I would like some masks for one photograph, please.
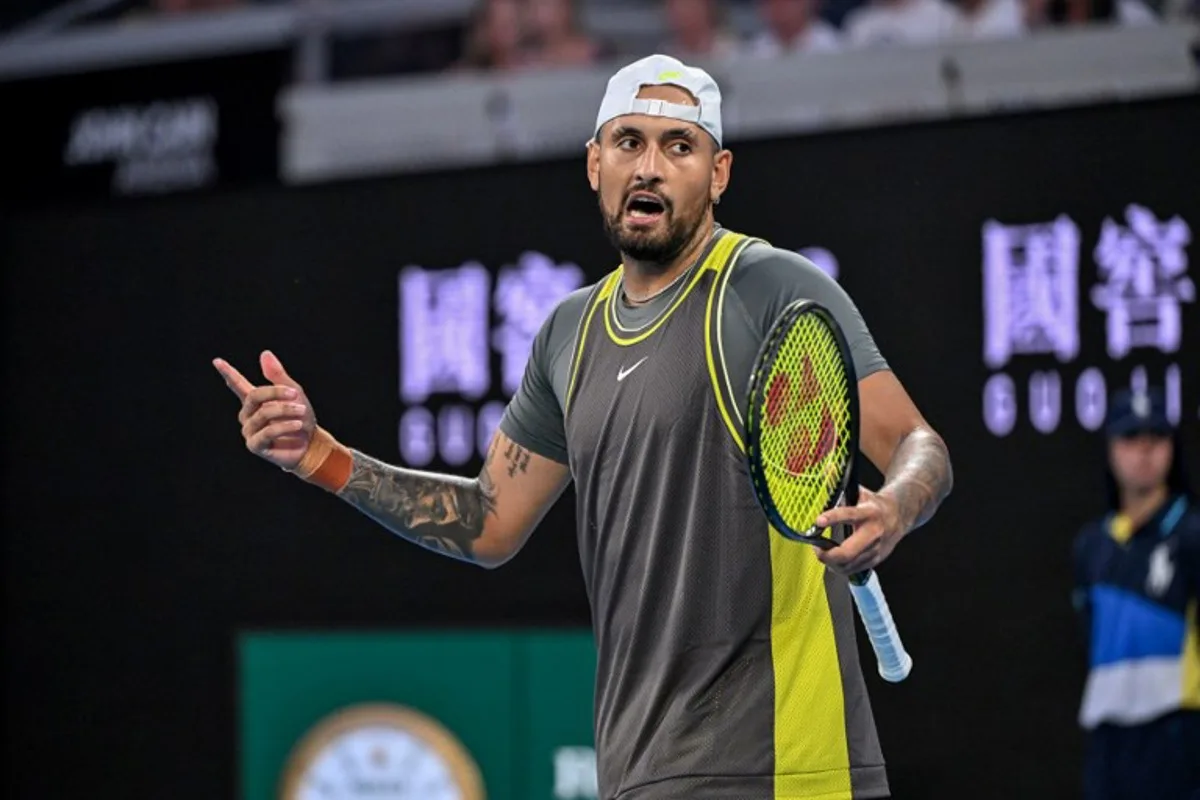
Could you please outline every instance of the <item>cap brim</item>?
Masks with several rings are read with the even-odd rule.
[[[1174,430],[1166,419],[1142,419],[1134,418],[1119,421],[1109,425],[1107,430],[1109,437],[1125,437],[1140,434],[1153,434],[1165,436],[1171,436]]]

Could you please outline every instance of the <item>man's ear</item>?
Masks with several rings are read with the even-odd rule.
[[[587,143],[587,150],[586,165],[588,181],[593,191],[598,191],[599,185],[599,176],[600,144],[594,139]]]
[[[733,156],[730,150],[724,149],[718,152],[714,159],[714,166],[713,179],[711,185],[711,200],[715,205],[727,189],[731,176],[731,171]]]

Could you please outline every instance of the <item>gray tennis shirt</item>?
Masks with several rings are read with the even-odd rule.
[[[597,647],[595,727],[599,789],[602,800],[776,800],[780,798],[875,798],[887,796],[886,774],[855,645],[854,610],[845,579],[825,569],[808,547],[773,534],[752,493],[743,454],[746,385],[761,340],[782,309],[798,297],[816,300],[830,309],[846,331],[860,379],[886,367],[857,309],[838,284],[800,256],[719,228],[696,264],[656,299],[638,308],[623,303],[619,272],[562,300],[536,338],[524,380],[500,424],[503,433],[530,450],[569,465],[575,483],[578,546]]]
[[[800,298],[815,300],[830,310],[847,336],[859,380],[888,367],[854,302],[840,285],[804,256],[762,243],[753,243],[744,251],[733,268],[720,325],[732,383],[739,391],[741,420],[746,418],[745,393],[755,356],[771,324],[788,304]],[[524,379],[508,407],[500,425],[501,430],[519,444],[533,452],[564,464],[568,462],[563,410],[570,377],[574,343],[588,297],[595,286],[582,287],[564,298],[543,324],[533,344]],[[675,295],[669,289],[644,305],[614,304],[622,327],[636,330],[662,314]]]

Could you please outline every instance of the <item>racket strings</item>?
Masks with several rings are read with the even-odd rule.
[[[815,523],[816,517],[830,505],[849,463],[848,444],[850,440],[850,390],[838,343],[830,329],[815,316],[803,315],[779,344],[762,399],[761,450],[768,488],[784,521],[797,531],[809,530]]]

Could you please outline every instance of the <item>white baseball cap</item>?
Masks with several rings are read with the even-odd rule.
[[[721,94],[716,81],[702,69],[688,66],[667,55],[655,54],[636,61],[621,69],[610,78],[597,118],[594,134],[598,134],[603,125],[617,117],[629,114],[641,114],[665,117],[697,124],[712,136],[720,149],[722,145]],[[674,85],[686,90],[697,99],[697,106],[677,104],[655,99],[640,99],[637,95],[643,87],[653,85]]]

